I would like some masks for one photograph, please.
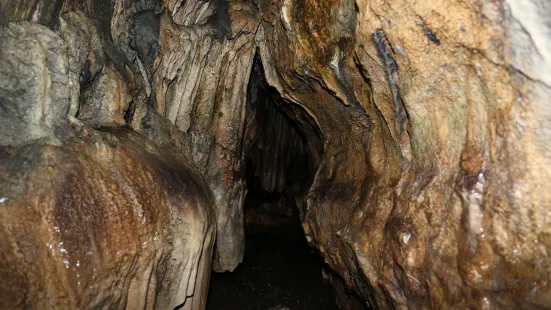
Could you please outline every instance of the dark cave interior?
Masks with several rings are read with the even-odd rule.
[[[302,208],[297,206],[303,204],[304,196],[311,184],[320,150],[314,148],[321,144],[311,124],[303,114],[293,114],[293,109],[289,109],[289,103],[284,101],[276,90],[268,85],[263,74],[260,60],[257,56],[249,84],[248,94],[245,151],[246,164],[245,174],[248,190],[244,206],[246,241],[244,260],[232,273],[212,273],[207,309],[336,309],[336,304],[329,282],[323,278],[324,263],[319,255],[308,245],[301,224]],[[312,144],[308,137],[315,137]],[[312,150],[317,153],[313,157]]]

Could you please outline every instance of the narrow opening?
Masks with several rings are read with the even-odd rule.
[[[233,273],[212,274],[207,309],[337,309],[331,286],[323,279],[322,272],[324,264],[320,256],[308,246],[301,224],[304,196],[311,184],[318,164],[321,151],[321,136],[313,120],[299,107],[284,101],[276,90],[269,86],[265,79],[260,60],[256,57],[249,83],[245,134],[244,135],[244,158],[246,162],[246,177],[248,192],[245,202],[245,214],[246,250],[243,262]]]

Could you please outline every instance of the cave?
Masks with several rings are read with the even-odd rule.
[[[306,193],[312,183],[317,162],[314,158],[319,158],[322,152],[320,132],[316,130],[315,124],[306,113],[297,113],[293,111],[291,102],[285,102],[278,92],[266,82],[259,54],[257,52],[254,62],[247,88],[246,142],[244,150],[246,166],[245,173],[247,192],[244,202],[245,234],[245,251],[242,263],[231,273],[212,273],[207,305],[207,309],[267,309],[279,307],[283,309],[337,309],[331,288],[327,280],[322,279],[322,273],[330,272],[320,256],[309,246],[301,226],[301,220]]]
[[[542,309],[551,308],[551,193],[548,189],[551,178],[551,104],[551,6],[546,1],[530,0],[437,1],[297,0],[0,0],[0,309]]]

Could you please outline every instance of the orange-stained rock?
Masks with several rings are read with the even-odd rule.
[[[81,127],[76,136],[64,141],[62,146],[45,145],[38,142],[15,148],[0,149],[0,283],[0,309],[91,309],[96,308],[125,309],[171,309],[185,302],[184,309],[204,309],[208,284],[215,233],[212,196],[199,175],[166,151],[157,148],[143,137],[127,129],[109,130],[98,132]]]
[[[282,0],[273,23],[264,23],[259,31],[259,45],[268,83],[277,89],[285,99],[304,108],[320,128],[325,144],[314,182],[306,198],[304,226],[312,246],[323,249],[322,256],[352,290],[374,308],[424,309],[511,308],[551,307],[550,220],[551,192],[547,190],[551,175],[550,131],[551,61],[548,36],[551,7],[544,1],[519,0],[466,2],[450,0],[428,1],[393,0],[379,1],[312,1]]]

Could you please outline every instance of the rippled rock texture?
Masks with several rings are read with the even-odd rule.
[[[268,42],[284,43],[289,48],[264,48],[264,62],[274,60],[278,76],[267,77],[284,96],[305,106],[317,121],[326,141],[323,158],[307,198],[305,229],[328,262],[371,306],[383,308],[516,308],[549,307],[551,302],[549,252],[550,242],[550,197],[546,187],[551,176],[547,168],[549,164],[550,76],[548,25],[550,6],[542,1],[481,1],[470,4],[452,1],[327,1],[322,4],[314,1],[285,1],[280,14],[284,25],[264,28]],[[299,77],[310,81],[313,89],[300,91],[305,84]]]
[[[1,130],[0,149],[0,308],[5,309],[172,309],[183,304],[183,309],[204,309],[206,302],[216,228],[212,194],[193,165],[187,161],[185,155],[170,150],[152,136],[150,140],[126,127],[124,116],[129,104],[129,85],[112,65],[103,65],[103,54],[95,56],[97,49],[86,45],[94,41],[94,26],[68,29],[66,25],[85,25],[92,22],[80,13],[63,16],[61,35],[39,24],[26,22],[10,23],[0,29],[0,126]],[[71,36],[71,31],[80,32],[73,41],[62,40]],[[165,127],[157,126],[157,132],[170,127],[167,121]],[[84,89],[79,100],[79,84]],[[164,134],[164,139],[170,142],[170,134]],[[83,95],[88,89],[92,95]]]
[[[57,146],[34,143],[19,147],[4,149],[0,163],[0,188],[2,195],[0,209],[2,255],[0,261],[0,306],[5,309],[94,309],[98,308],[159,309],[171,309],[185,302],[185,309],[204,309],[214,241],[214,216],[211,196],[201,179],[188,168],[138,135],[127,130],[117,130],[110,132],[79,132],[76,137],[64,141],[63,146]]]
[[[0,71],[0,130],[0,141],[9,155],[28,145],[49,145],[45,150],[64,148],[83,166],[77,169],[83,175],[87,168],[78,157],[77,142],[88,144],[88,138],[75,138],[68,128],[83,126],[103,139],[147,139],[157,147],[168,150],[177,162],[194,168],[213,194],[217,233],[213,265],[216,271],[233,270],[243,258],[243,203],[246,192],[245,171],[250,149],[262,124],[255,120],[251,98],[259,86],[255,58],[268,85],[278,93],[278,103],[301,131],[314,168],[313,182],[299,204],[303,226],[311,245],[316,247],[337,276],[333,278],[336,287],[351,290],[373,308],[551,308],[551,267],[548,253],[551,246],[551,192],[547,190],[551,174],[550,124],[551,70],[551,6],[544,0],[417,1],[315,0],[187,1],[170,0],[112,1],[0,1],[1,44]],[[137,151],[136,162],[149,170],[175,171],[168,166],[152,166],[145,153],[123,143],[124,149]],[[266,184],[277,184],[282,177],[269,158],[264,161]],[[92,128],[128,126],[138,133],[98,133]],[[47,186],[31,177],[14,187],[36,184]],[[31,157],[37,162],[51,151],[37,151]],[[24,225],[24,220],[1,220],[4,225]],[[45,300],[40,294],[29,293],[25,300]],[[19,200],[37,207],[38,201],[20,196]],[[168,190],[160,179],[153,183],[162,192]],[[50,252],[38,250],[33,254],[44,259]],[[5,156],[4,172],[14,155]],[[113,163],[97,165],[99,172]],[[285,138],[283,126],[275,133]],[[165,158],[162,152],[152,157]]]

